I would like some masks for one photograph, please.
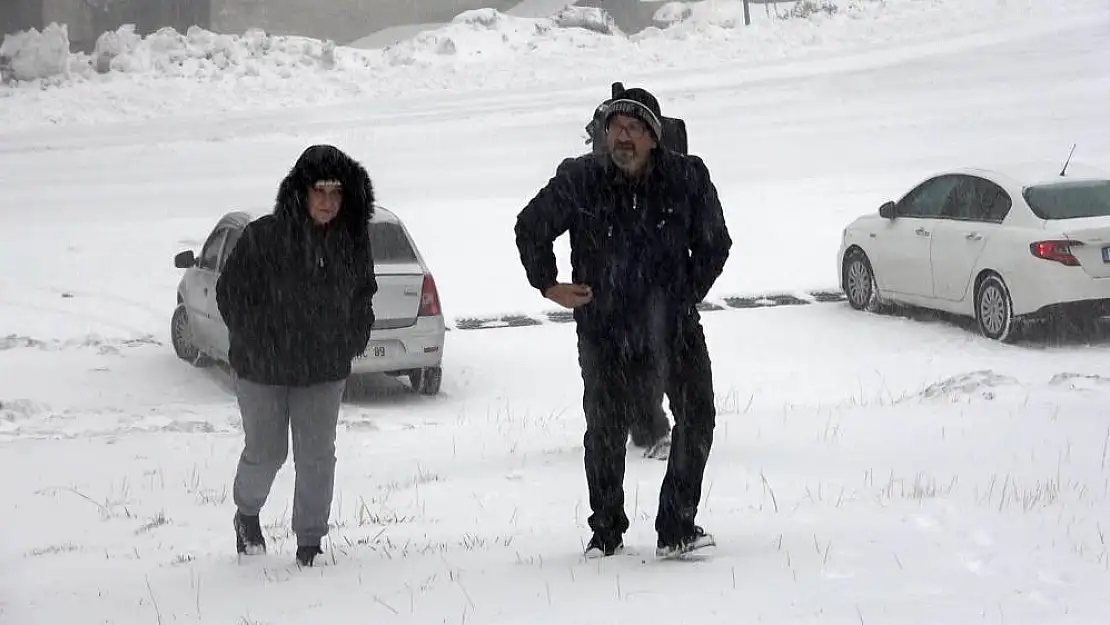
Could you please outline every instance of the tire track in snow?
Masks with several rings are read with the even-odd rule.
[[[728,296],[715,301],[705,301],[698,304],[698,310],[702,312],[714,312],[728,310],[760,309],[773,307],[810,305],[822,303],[836,303],[846,301],[846,297],[843,292],[837,289],[821,289],[812,291],[792,292],[777,291],[758,295]],[[552,311],[535,315],[517,314],[503,314],[479,317],[462,317],[455,319],[454,323],[449,325],[449,330],[468,330],[534,326],[548,323],[563,324],[574,322],[571,311]]]

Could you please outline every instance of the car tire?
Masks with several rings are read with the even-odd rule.
[[[192,342],[187,310],[183,302],[175,308],[171,321],[171,341],[176,354],[180,359],[198,367],[204,367],[209,365],[210,361]]]
[[[853,248],[844,258],[842,270],[842,284],[845,295],[850,306],[855,309],[870,312],[878,312],[881,307],[874,271],[866,254],[857,248]]]
[[[413,390],[420,394],[432,396],[438,394],[440,390],[442,381],[442,367],[429,367],[411,371],[408,376]]]
[[[1019,326],[1018,320],[1014,318],[1011,299],[1009,290],[1002,278],[996,274],[991,273],[985,276],[978,284],[975,294],[975,317],[982,335],[989,339],[1006,343],[1014,341],[1017,337]]]

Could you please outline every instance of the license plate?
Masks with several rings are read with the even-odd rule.
[[[388,357],[388,351],[386,345],[371,345],[368,349],[357,357],[358,359],[383,358]]]
[[[1102,257],[1104,262],[1110,262],[1110,246],[1106,246],[1102,248]]]

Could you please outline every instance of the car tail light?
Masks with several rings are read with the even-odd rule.
[[[1066,240],[1048,240],[1044,241],[1037,241],[1030,244],[1031,253],[1035,256],[1043,259],[1058,262],[1067,266],[1079,266],[1079,261],[1073,254],[1071,248],[1075,246],[1082,246],[1082,242]]]
[[[441,314],[441,308],[435,281],[431,274],[424,274],[419,311],[417,316],[436,316]]]

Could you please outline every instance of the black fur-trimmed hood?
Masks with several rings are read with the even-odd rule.
[[[280,184],[274,207],[274,215],[280,219],[303,224],[309,220],[307,200],[307,189],[318,180],[339,180],[342,184],[342,204],[335,220],[345,228],[356,241],[366,240],[367,236],[367,222],[374,212],[374,196],[372,183],[366,170],[361,164],[336,147],[329,145],[313,145],[306,149]]]

